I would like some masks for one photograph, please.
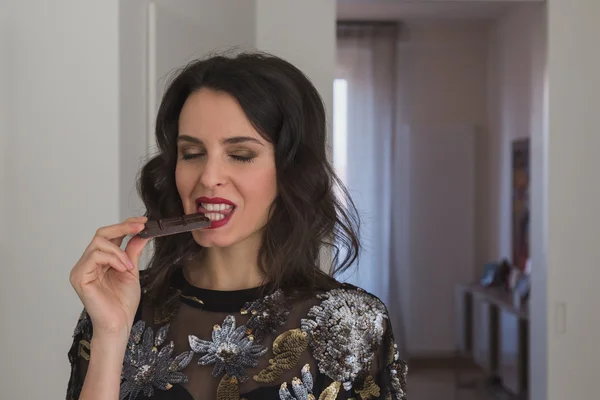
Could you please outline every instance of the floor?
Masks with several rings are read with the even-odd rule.
[[[410,400],[503,400],[508,398],[500,394],[494,394],[491,389],[486,388],[483,377],[475,372],[461,376],[461,381],[460,389],[456,390],[455,387],[456,377],[452,370],[432,369],[434,370],[427,370],[409,371],[408,378],[407,398]]]

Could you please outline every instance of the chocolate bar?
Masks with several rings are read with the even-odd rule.
[[[166,218],[157,220],[150,220],[145,225],[145,229],[141,231],[138,235],[143,238],[149,238],[176,234],[209,227],[210,225],[210,220],[202,213],[183,215],[179,217]]]

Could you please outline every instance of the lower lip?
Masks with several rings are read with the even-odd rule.
[[[223,226],[227,224],[231,218],[235,210],[234,208],[233,210],[226,215],[223,219],[216,221],[211,220],[210,223],[210,227],[204,229],[215,229]],[[207,213],[212,212],[206,210],[200,209],[199,212]]]

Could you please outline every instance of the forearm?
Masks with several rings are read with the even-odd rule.
[[[122,366],[127,343],[127,335],[98,336],[94,335],[90,344],[90,358],[88,368],[79,400],[117,400],[119,397],[119,392]]]

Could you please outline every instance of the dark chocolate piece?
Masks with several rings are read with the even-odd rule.
[[[145,225],[145,229],[141,231],[138,235],[143,238],[149,238],[170,235],[200,229],[206,228],[210,226],[210,220],[202,213],[198,213],[181,216],[148,221]]]

